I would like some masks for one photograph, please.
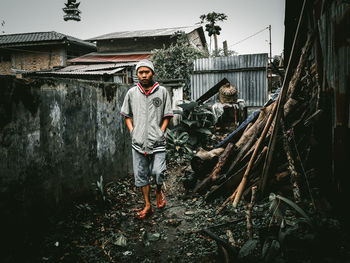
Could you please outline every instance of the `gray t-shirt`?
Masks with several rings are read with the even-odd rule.
[[[161,151],[165,151],[165,141],[164,134],[160,127],[164,118],[173,116],[170,97],[168,91],[157,83],[155,83],[151,89],[147,93],[138,82],[137,86],[132,87],[126,94],[121,110],[121,114],[133,120],[133,125],[134,127],[131,133],[132,143],[132,147],[139,152],[145,154],[150,154]]]

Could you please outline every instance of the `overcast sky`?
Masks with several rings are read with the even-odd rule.
[[[258,34],[238,44],[234,44],[266,28],[271,25],[272,31],[272,55],[280,55],[283,50],[284,28],[284,0],[147,0],[80,0],[81,21],[64,21],[62,8],[67,0],[0,0],[0,23],[3,19],[6,25],[0,27],[0,34],[5,30],[5,34],[46,31],[55,31],[83,39],[87,39],[104,34],[121,31],[152,29],[195,25],[200,21],[199,16],[213,11],[226,14],[229,19],[219,24],[222,28],[222,32],[219,38],[219,47],[222,48],[222,41],[227,40],[229,48],[241,54],[258,53],[269,53],[269,31],[265,30]],[[209,38],[206,33],[207,40],[209,45]]]

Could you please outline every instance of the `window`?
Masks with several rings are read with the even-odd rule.
[[[7,53],[3,53],[5,54],[1,54],[0,57],[0,62],[11,62],[11,54]]]

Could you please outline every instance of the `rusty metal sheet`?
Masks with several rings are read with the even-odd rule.
[[[81,71],[79,72],[95,71],[112,69],[130,66],[134,66],[136,64],[132,62],[133,63],[117,63],[97,64],[85,64],[71,65],[58,70],[56,71],[59,72],[74,72]]]
[[[35,73],[37,74],[42,75],[62,75],[60,76],[67,75],[103,75],[107,74],[108,75],[112,75],[123,70],[125,68],[123,67],[119,67],[121,68],[116,68],[111,70],[107,70],[89,71],[57,71],[43,72],[45,71],[39,72],[41,71]]]
[[[260,107],[268,100],[267,95],[267,80],[266,69],[268,57],[267,52],[262,54],[255,54],[225,57],[198,59],[195,61],[194,68],[194,73],[191,77],[191,99],[196,100],[208,91],[213,86],[224,78],[226,78],[231,84],[236,86],[238,90],[238,98],[244,99],[247,106]]]
[[[127,31],[117,32],[106,34],[89,39],[88,40],[88,41],[92,41],[108,39],[133,38],[140,37],[149,37],[166,36],[170,36],[174,34],[175,32],[182,31],[186,33],[186,34],[191,32],[197,29],[201,29],[203,27],[201,26],[191,26],[189,27],[185,27],[165,28],[159,29],[145,30]]]
[[[73,63],[92,62],[124,62],[139,61],[143,59],[149,59],[151,56],[151,54],[111,54],[107,55],[95,53],[91,53],[93,54],[89,54],[75,58],[71,59],[68,61]]]

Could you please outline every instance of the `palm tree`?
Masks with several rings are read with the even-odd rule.
[[[208,33],[209,37],[214,36],[215,50],[215,55],[219,54],[218,53],[218,50],[217,35],[220,35],[221,27],[216,24],[219,21],[223,21],[227,19],[227,15],[223,13],[221,13],[211,12],[211,13],[200,15],[201,23],[205,22],[209,22],[205,26]]]

